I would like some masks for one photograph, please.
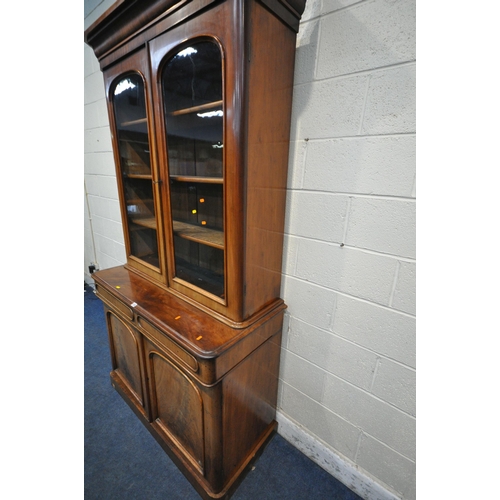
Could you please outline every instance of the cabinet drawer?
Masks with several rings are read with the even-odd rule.
[[[146,320],[137,315],[137,324],[149,335],[151,339],[157,343],[163,348],[177,361],[194,372],[198,372],[198,362],[195,357],[176,344],[163,334]]]
[[[120,312],[128,319],[132,321],[134,317],[134,314],[131,308],[130,308],[120,301],[114,297],[108,292],[100,288],[96,283],[96,288],[97,296],[111,307]]]

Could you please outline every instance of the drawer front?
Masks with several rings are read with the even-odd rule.
[[[97,296],[111,307],[116,310],[122,313],[129,320],[133,321],[134,317],[134,313],[133,313],[132,309],[127,306],[122,302],[117,299],[108,292],[100,287],[96,283],[96,292]]]
[[[163,334],[146,320],[137,315],[137,324],[141,327],[143,331],[147,333],[153,341],[157,343],[163,348],[177,361],[183,366],[184,366],[196,373],[199,368],[198,362],[195,357],[176,344]]]

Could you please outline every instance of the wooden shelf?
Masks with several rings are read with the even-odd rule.
[[[127,206],[135,205],[140,204],[152,205],[153,203],[153,198],[147,198],[136,195],[134,198],[126,198],[126,202]]]
[[[140,226],[147,227],[145,228],[156,230],[156,220],[153,216],[149,218],[132,218],[131,221],[133,223]]]
[[[149,144],[147,136],[145,140],[141,140],[126,138],[120,137],[118,138],[119,142],[123,143],[136,144],[147,145],[149,148]],[[146,151],[149,153],[149,150]],[[145,133],[142,135],[146,135]]]
[[[202,111],[212,109],[219,106],[222,106],[223,102],[222,100],[218,100],[220,101],[215,101],[213,102],[200,105],[182,109],[174,111],[169,113],[169,115],[173,116],[177,116],[192,113],[199,111]]]
[[[131,179],[135,179],[152,180],[152,175],[148,174],[129,174],[125,173],[124,177],[127,178]]]
[[[179,182],[191,182],[195,183],[214,184],[223,184],[223,177],[209,177],[193,176],[189,176],[171,175],[169,179]]]
[[[147,123],[147,118],[140,118],[142,119],[133,120],[120,123],[121,126],[130,126],[143,123]]]
[[[209,246],[223,250],[224,248],[224,235],[223,231],[216,230],[174,220],[173,223],[173,231],[176,236]]]

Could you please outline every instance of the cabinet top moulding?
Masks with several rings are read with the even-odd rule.
[[[221,0],[118,0],[84,31],[84,42],[92,47],[103,68],[103,60],[108,54],[138,35],[151,29],[155,30],[155,25],[172,17],[168,22],[171,26],[184,20],[189,16],[213,3],[221,3]],[[306,0],[258,0],[296,32],[298,32],[300,19],[305,8]],[[254,0],[225,0],[237,2],[243,5]],[[143,40],[137,42],[145,42],[153,36],[145,36]],[[164,27],[158,27],[158,33],[163,31]]]

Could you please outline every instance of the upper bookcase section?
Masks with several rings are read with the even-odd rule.
[[[85,43],[92,47],[101,64],[101,70],[106,64],[102,62],[110,52],[114,51],[135,37],[141,43],[141,33],[148,31],[148,36],[144,36],[144,40],[152,38],[151,33],[164,31],[165,27],[162,23],[167,23],[169,27],[182,22],[197,12],[211,4],[220,3],[221,0],[118,0],[85,31]],[[300,19],[305,7],[306,0],[258,0],[293,30],[298,33]],[[245,4],[252,0],[229,0],[239,5],[243,12]]]

